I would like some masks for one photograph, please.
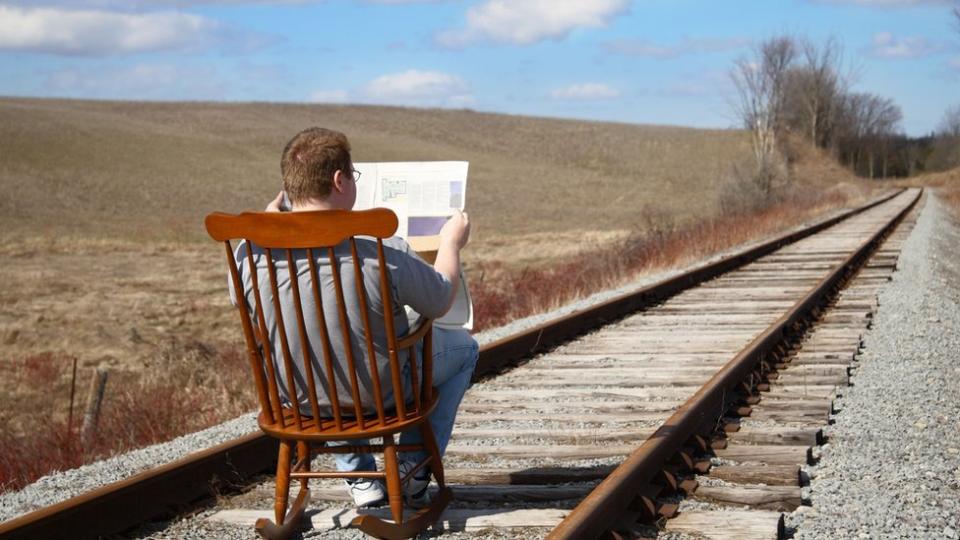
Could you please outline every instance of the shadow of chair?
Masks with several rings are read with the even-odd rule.
[[[360,515],[352,524],[376,538],[410,538],[436,521],[453,495],[445,483],[439,450],[428,420],[438,401],[432,383],[431,320],[421,320],[403,336],[397,336],[394,315],[404,312],[393,300],[383,241],[394,234],[398,226],[396,214],[383,208],[358,212],[340,210],[287,213],[210,214],[205,221],[210,237],[225,244],[231,287],[240,318],[260,407],[258,424],[265,433],[279,440],[275,502],[275,523],[262,518],[255,527],[262,538],[287,538],[299,529],[309,498],[309,478],[379,479],[385,482],[393,523],[370,515]],[[383,453],[384,471],[310,471],[311,457],[315,453]],[[427,467],[440,488],[429,506],[404,519],[402,486],[407,479]],[[401,477],[398,452],[422,451],[428,455]],[[423,444],[400,446],[394,435],[407,430],[419,430]],[[373,328],[379,310],[387,343],[375,343]],[[287,508],[291,481],[300,480],[300,492],[288,512]],[[367,293],[370,280],[379,287],[379,300]],[[382,444],[371,444],[365,439],[382,439]],[[230,243],[240,239],[236,253]],[[342,445],[326,445],[332,441],[347,441]],[[351,299],[360,305],[347,306]]]

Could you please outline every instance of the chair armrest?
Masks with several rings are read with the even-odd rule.
[[[413,327],[403,336],[397,337],[397,346],[398,350],[403,350],[411,347],[425,335],[432,327],[433,320],[428,318],[420,317]]]

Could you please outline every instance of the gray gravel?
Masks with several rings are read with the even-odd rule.
[[[835,424],[826,430],[829,440],[820,450],[822,458],[815,469],[810,491],[813,507],[788,515],[788,524],[796,528],[797,539],[846,538],[960,538],[960,365],[957,353],[960,348],[960,259],[955,251],[960,242],[960,227],[952,222],[934,196],[929,199],[905,245],[893,281],[883,290],[871,330],[865,336],[865,348],[853,380],[854,386],[846,390]]]
[[[251,413],[217,426],[160,444],[150,446],[70,470],[54,473],[42,478],[19,491],[8,492],[0,495],[0,522],[41,507],[50,505],[113,482],[121,480],[154,467],[168,463],[200,449],[208,448],[257,430],[255,415]]]

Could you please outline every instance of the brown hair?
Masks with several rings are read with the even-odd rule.
[[[327,197],[332,190],[334,172],[338,170],[350,173],[352,166],[349,143],[344,133],[317,127],[313,127],[301,131],[289,141],[284,149],[281,160],[281,171],[284,189],[291,200],[299,202],[311,198],[322,199]]]

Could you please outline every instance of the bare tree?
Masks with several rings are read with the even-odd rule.
[[[850,93],[842,96],[837,117],[838,134],[837,143],[841,157],[849,164],[854,171],[860,171],[863,149],[862,142],[866,134],[869,121],[866,117],[866,103],[869,98],[868,94],[858,93]]]
[[[877,122],[875,136],[877,140],[881,171],[881,177],[885,179],[888,175],[888,168],[891,156],[891,143],[894,137],[901,133],[900,124],[903,118],[902,110],[892,99],[886,98],[879,98],[879,109],[877,115]],[[873,178],[873,170],[871,170],[871,178]]]
[[[860,113],[861,143],[867,155],[867,171],[870,178],[876,178],[876,167],[879,161],[882,171],[882,176],[886,177],[887,154],[890,137],[897,132],[902,116],[900,108],[890,99],[870,94],[863,94],[860,103]]]
[[[960,165],[960,104],[947,108],[938,126],[934,146],[934,151],[930,161],[936,166],[945,169]]]
[[[834,38],[830,38],[821,48],[809,41],[804,41],[803,48],[804,64],[802,68],[804,75],[800,80],[800,93],[804,116],[806,132],[811,142],[820,147],[826,146],[832,133],[836,116],[835,111],[839,96],[847,91],[847,82],[840,74],[843,57],[842,49]]]
[[[782,36],[772,38],[762,43],[753,51],[752,56],[739,59],[730,74],[737,91],[737,99],[734,105],[735,112],[751,135],[752,146],[758,170],[757,179],[765,192],[769,193],[773,181],[776,159],[778,134],[784,128],[787,74],[796,57],[796,45],[791,37]]]
[[[890,142],[899,131],[899,125],[902,119],[902,111],[892,100],[867,93],[851,93],[843,96],[839,110],[837,125],[839,130],[838,143],[842,149],[841,154],[845,156],[853,169],[872,178],[876,176],[878,164],[882,175],[886,177],[890,150]]]
[[[960,138],[960,104],[948,108],[945,113],[938,126],[937,134],[941,136],[948,137]]]

